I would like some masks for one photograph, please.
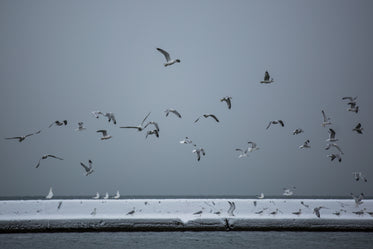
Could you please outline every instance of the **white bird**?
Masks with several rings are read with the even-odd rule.
[[[367,178],[361,173],[363,172],[353,172],[354,177],[356,181],[359,181],[360,179],[364,181],[365,182],[367,182]]]
[[[94,171],[92,167],[92,161],[90,160],[88,160],[89,167],[88,165],[87,167],[84,163],[80,162],[80,165],[84,168],[86,172],[86,176],[88,176],[90,174],[94,172]]]
[[[184,138],[186,139],[179,141],[179,143],[184,144],[191,144],[192,142],[192,140],[191,140],[187,137]]]
[[[270,76],[268,72],[269,71],[265,71],[264,80],[259,82],[261,83],[268,84],[274,82],[273,78],[270,78]]]
[[[220,99],[221,102],[225,101],[228,107],[228,109],[231,109],[231,101],[232,97],[228,96],[225,97]]]
[[[150,130],[152,131],[147,131],[146,138],[150,135],[155,135],[158,139],[159,135],[159,132],[156,130]]]
[[[234,150],[239,151],[242,153],[237,157],[240,158],[247,157],[248,155],[248,148],[244,150],[238,148]]]
[[[28,134],[23,136],[19,136],[15,137],[5,138],[7,140],[14,139],[18,139],[19,142],[21,142],[27,138],[28,137],[33,135],[38,134],[42,131],[40,130],[34,133]]]
[[[299,147],[300,149],[305,148],[311,148],[310,144],[309,146],[310,140],[306,140],[303,145],[300,145]]]
[[[83,126],[83,122],[78,122],[78,128],[74,131],[80,131],[85,130],[87,129]]]
[[[160,48],[157,48],[158,51],[162,53],[165,57],[166,61],[166,63],[164,63],[165,68],[166,67],[174,64],[175,63],[180,63],[180,59],[175,59],[171,60],[171,58],[169,54],[169,53],[164,50]]]
[[[97,192],[95,196],[91,198],[95,199],[99,199],[100,198],[100,194]]]
[[[106,192],[104,197],[102,198],[104,199],[108,199],[109,197],[108,192]]]
[[[100,111],[93,111],[91,112],[98,120],[99,116],[99,115],[103,115],[104,114]]]
[[[336,134],[334,130],[330,128],[329,127],[328,134],[329,132],[329,138],[325,141],[331,142],[335,142],[339,140],[335,138],[335,134]]]
[[[356,206],[356,207],[363,203],[362,201],[364,197],[365,199],[365,196],[362,192],[359,196],[355,196],[353,193],[350,193],[351,197],[354,199]]]
[[[49,199],[53,198],[54,194],[51,186],[49,192],[45,198],[48,199]]]
[[[133,128],[139,130],[137,131],[142,131],[144,128],[144,123],[150,114],[152,112],[149,112],[145,117],[141,123],[140,125],[136,126],[123,126],[119,128]]]
[[[323,111],[322,109],[323,121],[321,125],[324,127],[327,125],[331,125],[333,123],[330,122],[330,118],[326,116],[325,111],[324,113],[324,109]]]
[[[248,144],[252,146],[250,147],[248,147],[248,151],[251,152],[256,151],[254,150],[259,150],[260,149],[255,142],[249,141]]]
[[[63,159],[54,155],[48,154],[46,154],[42,156],[39,160],[37,165],[36,166],[37,169],[40,165],[41,160],[47,159],[49,157],[61,160],[63,160]]]
[[[115,199],[119,199],[120,197],[120,195],[119,190],[117,191],[115,196],[112,197]]]
[[[60,126],[65,125],[66,127],[67,123],[67,120],[64,120],[61,122],[57,120],[58,121],[55,121],[49,125],[49,128],[53,126],[54,125]]]
[[[257,195],[255,196],[259,199],[263,199],[264,197],[264,193],[259,194],[261,195]]]
[[[192,150],[192,153],[196,153],[197,155],[197,160],[200,161],[201,156],[201,152],[203,156],[205,156],[205,152],[203,148],[201,148],[197,149],[196,146],[197,145],[194,145],[195,149]]]
[[[171,108],[165,110],[166,116],[167,118],[170,112],[177,116],[178,118],[182,118],[181,114],[176,110]]]
[[[194,122],[194,123],[198,122],[201,117],[208,118],[209,117],[213,118],[216,122],[219,122],[218,118],[214,115],[212,114],[205,114],[197,118]]]
[[[292,134],[295,135],[305,132],[301,129],[299,128],[297,129],[295,129]]]
[[[283,191],[284,189],[283,195],[286,196],[292,196],[294,194],[294,190],[297,188],[294,186],[290,187],[292,188],[284,188]]]
[[[340,163],[342,160],[342,159],[340,155],[341,154],[328,154],[327,157],[331,158],[331,162],[332,161],[335,159],[337,159]]]
[[[358,134],[362,134],[363,128],[361,127],[361,123],[358,123],[353,130],[354,132],[355,130]]]
[[[114,115],[114,113],[110,112],[103,114],[102,115],[108,118],[108,122],[114,121],[113,122],[115,125],[116,123],[116,119]]]
[[[272,120],[274,121],[270,121],[266,128],[266,129],[270,129],[268,128],[273,124],[280,124],[283,128],[284,126],[284,122],[281,120]]]
[[[336,144],[334,143],[329,143],[325,148],[325,150],[328,150],[332,147],[336,148],[342,155],[344,154],[340,147]]]
[[[112,136],[108,135],[107,130],[98,130],[95,132],[102,133],[101,141],[102,140],[106,140],[112,138]]]
[[[154,125],[154,126],[158,132],[160,131],[158,123],[153,121],[151,121],[147,123],[143,128],[143,129],[147,129],[145,128],[150,125]]]

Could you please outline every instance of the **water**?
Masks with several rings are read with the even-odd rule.
[[[373,248],[373,232],[287,232],[267,231],[265,232],[254,231],[250,232],[120,232],[110,233],[106,232],[92,233],[48,233],[0,234],[0,249],[48,248],[61,249],[67,248],[74,249],[88,248],[92,249],[99,248],[108,248],[112,249],[121,248],[160,248],[164,249],[201,248],[265,248],[284,248],[289,249],[294,248],[311,249],[326,248],[330,249],[332,248],[345,249]]]

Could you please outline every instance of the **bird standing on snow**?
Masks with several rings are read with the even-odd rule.
[[[177,59],[171,60],[171,58],[169,54],[169,53],[162,49],[158,48],[157,49],[158,51],[162,53],[165,57],[166,61],[166,63],[164,63],[165,68],[166,67],[172,65],[176,63],[180,63],[180,59]]]

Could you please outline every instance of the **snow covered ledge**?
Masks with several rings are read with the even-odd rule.
[[[92,200],[85,199],[79,200],[34,200],[0,201],[0,232],[44,232],[67,231],[180,231],[237,230],[304,230],[309,231],[316,230],[355,231],[373,231],[373,200],[365,200],[358,206],[354,200],[338,199],[210,199],[144,199]],[[320,217],[316,217],[318,208]]]

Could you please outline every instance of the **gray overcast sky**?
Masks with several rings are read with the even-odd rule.
[[[1,0],[0,5],[0,110],[2,118],[0,138],[23,135],[42,129],[40,134],[28,138],[23,142],[1,139],[0,196],[19,195],[45,195],[51,185],[56,195],[93,195],[97,192],[114,194],[117,189],[124,195],[254,195],[263,192],[267,195],[281,195],[283,187],[296,186],[298,195],[347,195],[351,192],[372,195],[373,183],[372,134],[373,118],[371,109],[373,105],[371,72],[373,63],[373,1],[354,1],[173,1],[21,1]],[[321,127],[321,109],[330,116],[339,139],[338,143],[345,152],[341,163],[331,161],[325,156],[331,152],[324,149],[328,135],[327,128]],[[157,121],[161,127],[159,140],[152,136],[145,140],[145,132],[118,128],[127,125],[137,125],[151,110],[150,120]],[[178,144],[186,135],[207,151],[199,163],[192,152],[193,146]],[[255,141],[261,149],[240,160],[235,149],[245,147],[248,141]],[[104,118],[96,119],[89,113],[95,110],[115,113],[118,122],[115,126]],[[343,96],[358,96],[359,114],[348,112]],[[167,50],[173,58],[181,58],[181,63],[164,68],[164,56],[157,51],[157,47]],[[86,178],[79,163],[93,160],[95,172]],[[65,160],[43,160],[39,169],[34,167],[44,153],[56,154]],[[205,113],[214,113],[220,120],[220,124],[206,118],[194,124],[195,118]],[[369,178],[367,183],[355,182],[351,174],[359,170]],[[166,118],[164,112],[165,108],[175,108],[184,116],[179,120],[172,115]],[[99,139],[98,129],[107,129],[113,138],[104,142]],[[261,85],[266,69],[276,81],[270,85]],[[268,122],[275,119],[284,119],[285,127],[274,126],[266,130]],[[228,109],[219,99],[227,95],[232,96],[232,110]],[[66,119],[69,123],[67,127],[48,127],[53,121]],[[351,130],[360,121],[364,128],[364,135],[358,135]],[[297,149],[307,139],[311,140],[311,149]],[[75,132],[79,120],[88,128],[82,132]],[[305,132],[294,137],[290,132],[301,127]]]

